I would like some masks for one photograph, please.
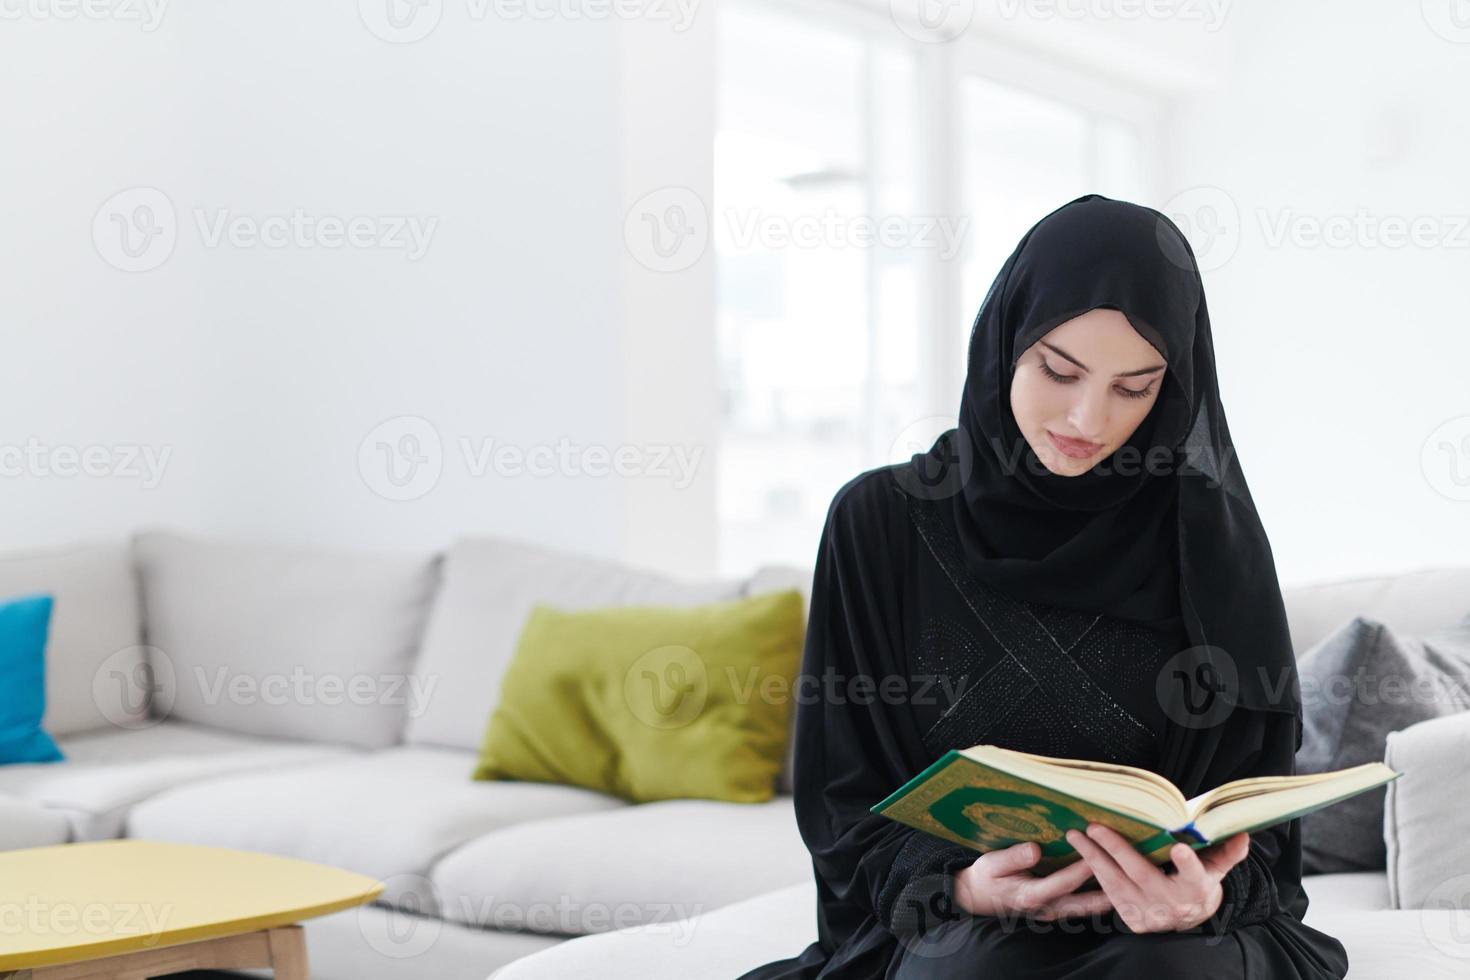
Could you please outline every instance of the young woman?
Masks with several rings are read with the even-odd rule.
[[[1343,978],[1348,960],[1339,941],[1305,925],[1298,819],[1197,850],[1176,844],[1164,866],[1151,864],[1108,828],[1065,831],[1082,860],[1045,876],[1031,872],[1044,840],[980,854],[872,813],[868,809],[949,749],[987,742],[1034,753],[1124,763],[1160,772],[1188,797],[1246,775],[1290,774],[1301,737],[1300,694],[1273,557],[1232,444],[1219,396],[1209,318],[1195,256],[1177,227],[1157,210],[1089,194],[1046,215],[1026,233],[995,279],[974,323],[958,424],[911,461],[863,472],[839,489],[830,507],[816,562],[803,672],[820,681],[797,707],[794,806],[817,880],[817,941],[798,956],[757,968],[742,980],[909,980],[913,978]]]

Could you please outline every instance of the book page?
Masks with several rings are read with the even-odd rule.
[[[1166,778],[1143,769],[1087,760],[1057,759],[1010,750],[991,745],[980,745],[961,751],[962,755],[986,765],[1094,802],[1161,827],[1176,828],[1188,822],[1184,797]]]
[[[1397,778],[1400,774],[1380,761],[1333,772],[1300,777],[1263,777],[1250,781],[1258,785],[1243,792],[1238,785],[1234,794],[1226,793],[1207,800],[1211,793],[1199,798],[1205,805],[1194,821],[1197,830],[1212,842],[1239,832],[1268,827],[1323,808],[1358,793]],[[1260,784],[1267,779],[1276,781],[1276,786],[1263,788]],[[1229,790],[1233,784],[1227,784],[1218,790]]]
[[[1190,799],[1186,802],[1186,811],[1193,818],[1228,801],[1269,793],[1274,793],[1300,786],[1313,785],[1340,778],[1344,773],[1355,772],[1381,764],[1377,763],[1366,763],[1358,766],[1329,772],[1273,776],[1251,777],[1226,783]]]

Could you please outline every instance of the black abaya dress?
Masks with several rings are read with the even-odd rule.
[[[1187,642],[1185,632],[1008,598],[967,576],[946,508],[894,478],[903,463],[862,473],[839,490],[829,510],[815,569],[801,689],[819,693],[797,699],[794,808],[817,877],[817,941],[792,958],[758,967],[740,980],[911,980],[915,978],[1250,978],[1343,978],[1348,963],[1339,941],[1300,922],[1308,900],[1301,886],[1299,820],[1252,833],[1249,854],[1222,880],[1224,899],[1213,919],[1191,931],[1133,934],[1115,915],[1074,920],[1075,927],[969,915],[953,905],[953,875],[979,854],[870,812],[869,808],[948,750],[985,742],[1042,754],[1105,760],[1148,768],[1169,778],[1189,797],[1234,778],[1291,772],[1300,737],[1299,716],[1236,707],[1224,722],[1196,726],[1155,690],[1160,670]]]

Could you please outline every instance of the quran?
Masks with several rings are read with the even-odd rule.
[[[1088,823],[1101,823],[1119,832],[1156,865],[1169,861],[1169,848],[1179,841],[1197,849],[1239,833],[1262,829],[1323,808],[1389,782],[1403,774],[1378,761],[1325,773],[1253,777],[1231,781],[1187,800],[1167,778],[1141,768],[1098,761],[1047,757],[986,744],[951,750],[869,810],[947,840],[984,852],[1028,841],[1038,842],[1042,858],[1029,870],[1047,874],[1080,858],[1064,836],[1072,828],[1085,832]]]

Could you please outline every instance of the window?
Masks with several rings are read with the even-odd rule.
[[[971,319],[1000,264],[1026,228],[1049,209],[1090,190],[1137,198],[1144,142],[1127,122],[956,67],[955,46],[914,44],[884,21],[819,15],[751,2],[732,2],[719,9],[719,78],[712,228],[718,272],[718,346],[722,415],[717,502],[721,572],[738,575],[769,561],[810,567],[832,494],[858,472],[905,456],[894,440],[940,410],[953,422]],[[954,147],[957,159],[935,168],[934,145]]]
[[[1026,230],[1045,214],[1069,200],[1090,192],[1134,200],[1146,195],[1141,143],[1130,125],[986,78],[972,75],[963,78],[960,91],[960,142],[963,149],[962,206],[971,217],[973,233],[963,260],[961,307],[974,314],[1004,261]],[[973,319],[960,323],[966,342]]]

